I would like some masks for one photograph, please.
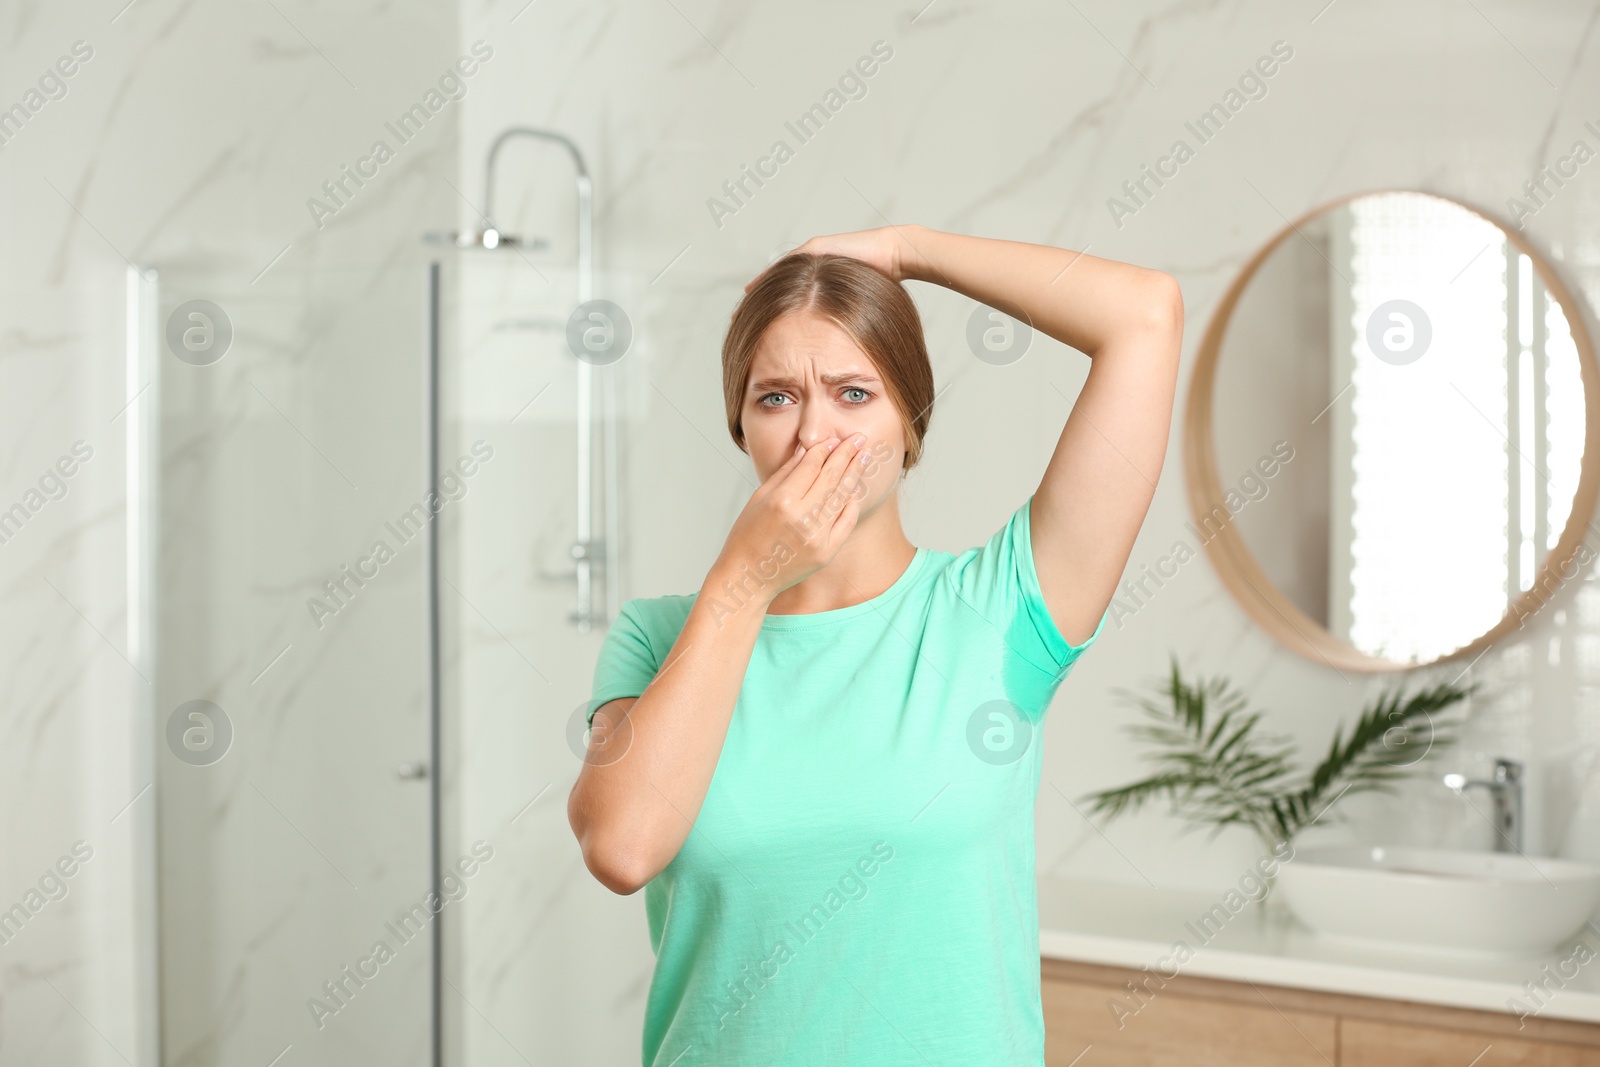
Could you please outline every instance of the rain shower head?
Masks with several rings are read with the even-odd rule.
[[[474,232],[431,232],[424,235],[424,240],[430,243],[452,245],[459,249],[475,249],[524,248],[535,250],[549,248],[549,241],[543,238],[525,239],[500,231],[493,221],[494,177],[497,157],[503,144],[512,137],[526,137],[554,142],[565,148],[572,157],[575,166],[580,210],[580,269],[588,269],[588,254],[589,226],[588,209],[592,186],[582,155],[575,143],[561,133],[529,127],[510,127],[497,136],[489,148],[485,165],[482,229]]]
[[[491,225],[483,229],[469,233],[457,231],[443,232],[435,231],[424,234],[424,241],[434,244],[448,244],[460,249],[480,249],[487,250],[525,248],[531,250],[547,249],[550,243],[545,238],[539,237],[524,239],[516,235],[502,233]]]

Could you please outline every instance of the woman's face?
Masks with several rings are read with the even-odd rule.
[[[864,435],[870,458],[862,468],[867,490],[860,511],[871,511],[895,489],[907,448],[900,416],[874,364],[845,331],[826,317],[804,312],[780,316],[765,332],[753,359],[742,407],[742,423],[746,445],[761,483],[794,455],[797,445],[813,446],[835,436],[842,442],[858,431]]]

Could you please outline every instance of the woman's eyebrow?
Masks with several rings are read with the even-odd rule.
[[[843,372],[835,374],[824,374],[819,377],[825,385],[832,386],[854,382],[864,382],[881,384],[879,379],[871,375],[859,372]],[[780,376],[761,379],[752,383],[751,391],[763,391],[771,389],[781,389],[796,388],[800,383],[798,379],[790,376]]]

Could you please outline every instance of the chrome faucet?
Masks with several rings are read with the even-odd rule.
[[[1523,825],[1522,764],[1506,758],[1499,758],[1495,760],[1494,777],[1490,780],[1469,780],[1463,775],[1454,773],[1443,775],[1443,783],[1465,799],[1464,790],[1473,787],[1482,787],[1490,791],[1494,809],[1493,822],[1496,832],[1494,852],[1523,852]]]

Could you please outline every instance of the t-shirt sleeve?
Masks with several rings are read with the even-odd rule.
[[[594,669],[591,699],[586,714],[586,722],[591,728],[594,712],[610,700],[641,695],[657,673],[658,663],[640,612],[639,600],[624,601],[618,615],[604,636]]]
[[[1091,636],[1079,645],[1071,645],[1060,632],[1043,597],[1036,570],[1031,541],[1031,495],[984,546],[962,556],[966,563],[956,577],[956,589],[961,598],[994,626],[1014,652],[1039,669],[1062,679],[1099,636],[1109,614],[1109,605]]]

